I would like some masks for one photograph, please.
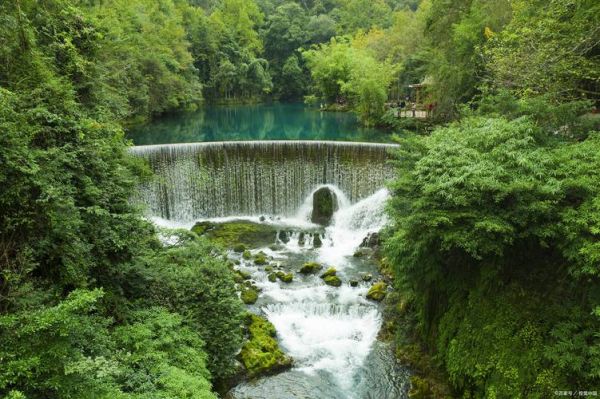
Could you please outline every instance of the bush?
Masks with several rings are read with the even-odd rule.
[[[207,365],[213,376],[218,379],[227,376],[233,369],[233,360],[241,345],[241,327],[243,306],[236,292],[233,273],[212,244],[205,240],[197,238],[182,244],[158,251],[146,257],[130,271],[130,295],[144,304],[163,306],[184,315],[187,325],[197,331],[205,342],[208,355]]]

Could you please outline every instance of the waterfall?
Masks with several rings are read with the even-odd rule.
[[[384,186],[385,181],[392,177],[392,167],[388,164],[390,144],[313,141],[249,141],[156,145],[132,147],[131,153],[147,159],[157,178],[141,186],[138,200],[146,206],[152,216],[183,222],[204,218],[238,215],[271,215],[290,216],[296,213],[307,197],[317,186],[327,184],[334,185],[344,192],[350,202],[356,202],[371,195]]]

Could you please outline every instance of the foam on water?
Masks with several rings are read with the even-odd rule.
[[[291,382],[305,374],[307,381],[325,380],[328,386],[336,386],[336,395],[343,399],[364,398],[366,394],[357,392],[356,387],[360,385],[365,363],[371,354],[382,323],[382,317],[377,304],[365,298],[371,283],[361,282],[355,288],[349,285],[349,279],[359,280],[363,260],[358,260],[352,256],[367,235],[380,230],[386,222],[384,207],[390,193],[385,189],[381,189],[362,199],[352,202],[345,193],[336,186],[326,185],[335,193],[338,200],[338,209],[333,216],[332,223],[321,235],[322,248],[313,249],[311,234],[306,234],[302,245],[299,230],[317,227],[309,221],[312,207],[312,193],[323,185],[315,185],[295,212],[286,217],[232,216],[207,219],[216,222],[244,219],[255,222],[299,229],[292,232],[286,244],[279,241],[279,249],[266,248],[256,249],[251,252],[263,251],[272,260],[275,270],[297,271],[302,261],[317,260],[326,266],[335,266],[344,283],[340,288],[326,285],[318,275],[303,276],[297,272],[291,284],[269,281],[265,270],[242,258],[239,254],[235,255],[240,260],[238,268],[250,274],[261,294],[254,310],[262,312],[275,326],[278,339],[283,349],[294,358],[294,370],[287,374]],[[169,220],[154,218],[155,223],[166,227],[190,228],[193,222],[177,223]],[[266,396],[255,397],[283,398],[296,397],[288,394],[271,392]],[[262,383],[256,382],[238,389],[259,389]],[[395,394],[384,398],[400,397]],[[234,388],[232,395],[237,398]]]
[[[377,307],[357,304],[339,304],[334,300],[326,303],[317,303],[308,301],[285,303],[279,303],[268,305],[263,309],[269,320],[275,325],[283,347],[296,361],[299,369],[309,373],[313,373],[319,370],[331,373],[342,388],[349,389],[352,384],[352,378],[357,368],[361,366],[369,353],[372,344],[381,325],[381,317]]]

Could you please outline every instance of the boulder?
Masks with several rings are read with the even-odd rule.
[[[257,265],[263,265],[267,264],[267,259],[266,254],[262,253],[264,252],[260,252],[254,256],[254,264]]]
[[[243,253],[247,249],[245,244],[241,243],[237,243],[233,248],[233,251],[237,253]]]
[[[362,280],[366,282],[371,281],[373,277],[372,274],[368,273],[367,273],[363,275],[362,276]]]
[[[232,248],[237,247],[243,244],[247,247],[252,248],[267,246],[275,242],[278,228],[274,226],[245,220],[233,220],[221,223],[202,221],[197,223],[192,227],[192,231],[199,235],[203,235],[212,241],[226,248]]]
[[[322,279],[324,280],[325,284],[336,287],[340,287],[342,284],[342,282],[340,278],[335,275],[326,276],[326,277]]]
[[[384,299],[387,293],[387,286],[384,282],[380,281],[380,282],[375,283],[369,290],[366,296],[367,299],[370,299],[378,302]]]
[[[246,304],[253,304],[257,301],[258,297],[258,291],[252,287],[244,287],[241,292],[240,296],[242,301]]]
[[[353,287],[357,287],[359,283],[357,280],[351,280],[350,282],[350,286]]]
[[[320,234],[316,233],[313,236],[313,246],[314,248],[318,248],[322,247],[322,242]]]
[[[367,235],[363,240],[360,245],[361,246],[359,247],[376,249],[380,244],[380,240],[379,233],[375,232],[372,232]]]
[[[338,207],[337,195],[328,187],[321,187],[313,193],[313,206],[311,216],[311,222],[325,226],[329,225],[334,214]]]
[[[246,323],[248,334],[247,339],[242,347],[240,354],[241,361],[244,365],[250,378],[271,374],[288,369],[293,365],[293,359],[285,354],[279,346],[275,338],[276,331],[273,325],[266,319],[256,315],[252,314],[247,317]]]
[[[303,274],[313,274],[322,269],[322,265],[316,262],[306,262],[302,267],[299,272]]]
[[[269,273],[267,277],[270,282],[276,282],[277,278],[277,277],[276,273]]]
[[[335,276],[337,272],[337,270],[333,267],[329,267],[324,273],[320,275],[320,278],[324,279],[327,277],[331,276]]]
[[[293,280],[293,274],[291,273],[286,273],[282,271],[278,271],[276,274],[277,278],[279,278],[282,282],[287,283],[291,283]]]

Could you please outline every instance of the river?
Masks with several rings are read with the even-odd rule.
[[[144,204],[153,220],[163,226],[190,227],[198,220],[224,221],[234,219],[245,219],[274,225],[289,231],[315,227],[310,221],[313,191],[325,185],[336,194],[338,208],[331,224],[321,233],[322,246],[315,248],[311,241],[294,234],[282,241],[278,235],[274,235],[272,245],[254,249],[254,253],[263,251],[277,270],[294,273],[294,282],[269,281],[267,270],[231,251],[229,255],[261,291],[257,303],[248,306],[249,310],[266,317],[274,324],[280,345],[294,360],[294,368],[283,373],[240,383],[227,394],[227,399],[399,399],[407,397],[409,371],[397,362],[388,343],[377,339],[382,323],[382,304],[367,299],[366,294],[373,282],[382,279],[373,258],[353,256],[367,235],[380,230],[386,223],[385,204],[389,195],[384,183],[394,174],[388,162],[390,145],[307,140],[293,141],[271,138],[258,142],[255,134],[252,141],[200,143],[160,144],[166,138],[153,136],[152,145],[142,145],[132,148],[133,153],[148,160],[158,178],[142,186],[138,200]],[[307,261],[316,261],[327,267],[334,266],[342,282],[340,287],[327,286],[318,275],[301,275],[297,270]],[[310,120],[299,125],[310,125]]]

